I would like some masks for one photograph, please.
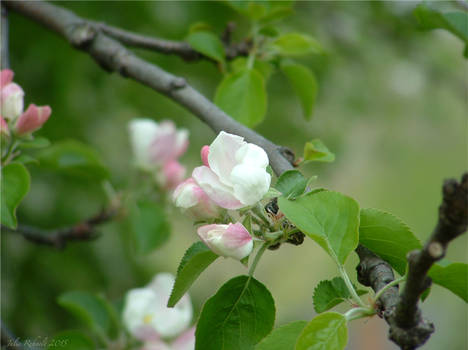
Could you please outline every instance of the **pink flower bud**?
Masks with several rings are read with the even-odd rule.
[[[22,135],[24,134],[31,133],[42,127],[42,126],[48,119],[51,113],[51,108],[48,106],[43,106],[39,107],[32,103],[27,109],[18,119],[15,126],[15,130],[18,135]]]
[[[0,72],[0,87],[2,87],[12,82],[14,74],[13,71],[12,71],[8,69],[5,69]]]
[[[5,119],[14,120],[23,112],[23,101],[24,93],[21,87],[14,83],[9,83],[1,87],[0,99],[1,109],[1,114]],[[2,75],[1,79],[5,79],[5,81],[8,81],[9,77],[3,77]]]
[[[220,213],[220,209],[195,182],[192,177],[179,184],[175,190],[173,196],[173,200],[176,206],[181,208],[187,212],[196,219],[205,219],[218,217]]]
[[[9,130],[8,125],[1,115],[0,116],[0,134],[5,136],[9,136],[10,134]]]
[[[207,145],[206,145],[202,147],[201,152],[201,158],[202,162],[205,166],[209,167],[208,158],[210,147]]]
[[[169,189],[173,189],[179,185],[183,180],[185,176],[186,171],[185,167],[181,165],[177,160],[171,160],[164,164],[161,170],[156,173],[156,179],[163,188]]]
[[[158,128],[155,133],[154,139],[150,147],[150,154],[154,163],[162,164],[180,157],[186,150],[188,146],[188,131],[184,129],[177,130],[173,122],[169,121],[164,121],[160,123]]]
[[[226,257],[231,257],[235,259],[240,260],[244,258],[250,254],[253,248],[253,240],[246,228],[240,223],[233,224],[231,223],[228,225],[214,224],[202,226],[198,228],[197,232],[201,240],[216,254]]]

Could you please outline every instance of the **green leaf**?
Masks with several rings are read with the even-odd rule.
[[[304,145],[304,154],[303,158],[305,163],[310,161],[331,162],[335,161],[335,155],[331,152],[329,150],[323,143],[320,139],[314,139]]]
[[[64,350],[95,350],[96,346],[90,338],[84,334],[78,331],[69,330],[61,332],[54,336],[48,343],[47,350],[55,350],[59,349]]]
[[[108,335],[114,338],[117,334],[116,330],[118,326],[115,322],[110,305],[103,298],[84,291],[72,291],[61,295],[58,299],[59,304],[87,324],[93,331],[102,336]]]
[[[276,189],[272,187],[270,187],[267,193],[263,196],[262,200],[269,200],[273,198],[278,197],[282,195],[282,193]]]
[[[302,331],[307,323],[306,321],[297,321],[282,326],[275,329],[256,346],[254,350],[294,350],[296,341],[299,335]]]
[[[280,36],[272,43],[274,47],[281,55],[286,56],[299,56],[308,54],[313,53],[318,54],[324,52],[321,46],[316,39],[308,35],[301,33],[288,33]]]
[[[151,201],[144,200],[140,200],[132,208],[130,212],[130,220],[136,252],[139,254],[146,254],[151,252],[166,242],[170,235],[170,227],[167,221],[164,207]]]
[[[466,302],[468,302],[468,265],[464,263],[452,263],[446,266],[442,266],[438,264],[433,265],[428,274],[432,279],[434,283],[446,288],[458,296]]]
[[[328,312],[317,316],[309,322],[303,330],[298,339],[296,345],[296,350],[340,350],[345,349],[348,338],[348,333],[346,319],[343,315],[333,312]]]
[[[189,26],[189,34],[193,34],[192,33],[201,31],[204,32],[210,32],[214,30],[212,26],[209,24],[205,22],[203,22],[199,21],[201,22],[196,22]]]
[[[313,110],[315,104],[318,88],[318,84],[314,74],[309,68],[303,65],[292,62],[286,62],[281,65],[281,69],[290,82],[295,92],[299,96],[305,119],[309,121],[312,116]]]
[[[244,69],[239,72],[227,75],[218,87],[216,92],[215,103],[229,115],[240,122],[250,127],[257,125],[264,119],[267,106],[267,97],[265,88],[264,79],[260,73],[254,69]]]
[[[350,252],[354,250],[358,244],[359,210],[359,204],[353,199],[337,192],[326,191],[308,193],[293,200],[289,200],[281,196],[278,201],[280,209],[291,222],[298,228],[322,246],[337,263],[343,264]]]
[[[22,200],[28,192],[30,187],[30,176],[26,168],[21,163],[11,163],[1,168],[1,187],[0,191],[1,215],[1,223],[6,226],[12,228],[16,228],[17,224],[16,214],[16,210]]]
[[[414,13],[421,29],[425,30],[438,29],[444,29],[450,32],[462,40],[468,46],[468,13],[460,11],[456,11],[444,13],[432,9],[425,4],[420,4],[415,8]]]
[[[265,81],[267,81],[273,72],[273,68],[272,64],[266,61],[262,61],[256,59],[254,63],[253,68],[259,72],[264,77]],[[234,73],[247,69],[247,58],[243,57],[238,57],[231,62],[231,66],[233,73]]]
[[[192,245],[185,253],[178,267],[176,279],[171,295],[168,302],[168,307],[174,307],[187,291],[200,274],[212,263],[218,258],[218,255],[214,254],[206,245],[201,242],[197,242]]]
[[[219,62],[224,62],[225,58],[224,46],[221,41],[216,35],[211,32],[207,31],[196,31],[189,34],[187,38],[187,42],[197,51],[208,57],[209,57]]]
[[[281,192],[284,197],[289,198],[294,198],[303,194],[306,188],[308,181],[302,174],[302,173],[297,170],[288,170],[279,177],[275,186],[276,189]]]
[[[39,159],[41,166],[60,172],[66,175],[72,176],[81,179],[103,180],[109,178],[109,173],[100,160],[98,154],[93,148],[74,140],[69,140],[56,143],[51,147],[41,152]]]
[[[273,329],[275,314],[274,301],[270,293],[263,284],[253,278],[246,276],[239,276],[232,279],[222,286],[215,295],[206,302],[201,312],[196,331],[196,339],[195,350],[250,350]]]
[[[294,12],[292,8],[285,6],[278,6],[273,8],[268,11],[268,13],[261,18],[260,21],[262,24],[271,23],[282,19],[293,14]]]
[[[44,148],[50,146],[50,142],[47,138],[43,137],[34,137],[33,139],[29,140],[22,140],[18,147],[18,148],[22,149],[35,148]]]
[[[18,162],[24,164],[39,164],[39,161],[35,158],[26,154],[22,154],[15,158],[15,162]]]
[[[360,216],[359,239],[361,244],[379,256],[390,264],[400,275],[404,275],[406,270],[407,262],[406,256],[409,251],[421,248],[421,243],[414,235],[406,224],[394,215],[377,209],[362,209]]]
[[[336,277],[331,280],[326,280],[322,281],[318,284],[314,290],[313,300],[314,304],[314,308],[317,313],[321,313],[328,310],[346,300],[352,298],[348,290],[344,281],[341,277]],[[367,291],[361,290],[356,290],[357,294],[360,295],[367,293]]]

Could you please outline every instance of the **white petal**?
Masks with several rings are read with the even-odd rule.
[[[243,164],[238,164],[233,170],[231,174],[231,180],[234,185],[234,196],[238,199],[245,205],[252,205],[260,201],[268,190],[270,185],[271,177],[269,173],[264,169]]]
[[[205,166],[201,166],[194,169],[192,176],[198,184],[205,192],[215,203],[223,208],[230,209],[238,209],[244,206],[233,194],[233,188],[232,188],[221,183],[217,175],[209,168]]]
[[[248,143],[241,147],[236,153],[236,157],[237,163],[241,163],[262,168],[266,168],[269,164],[269,160],[267,155],[265,151],[260,147],[254,144]]]
[[[211,145],[208,157],[208,162],[210,167],[216,175],[218,175],[220,181],[224,184],[229,186],[231,183],[229,177],[234,167],[237,163],[235,155],[238,150],[244,145],[246,144],[242,137],[221,131]]]
[[[145,319],[154,318],[153,307],[157,301],[156,295],[150,289],[144,288],[130,290],[126,295],[124,309],[122,315],[124,324],[131,334],[136,335],[139,328],[145,325]]]
[[[151,159],[150,146],[153,142],[156,135],[158,131],[158,124],[150,119],[135,119],[130,121],[128,125],[130,136],[130,140],[134,155],[137,166],[143,169],[147,170],[151,170],[154,166],[154,165]]]

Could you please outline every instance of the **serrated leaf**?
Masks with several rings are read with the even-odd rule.
[[[361,210],[360,219],[359,236],[359,240],[361,244],[379,256],[390,264],[400,275],[404,275],[406,270],[407,262],[406,256],[409,251],[421,248],[421,243],[414,235],[407,225],[397,217],[389,213],[376,209],[367,208]]]
[[[341,314],[333,312],[327,312],[317,316],[308,323],[300,334],[296,344],[296,350],[341,350],[345,349],[348,339],[348,334],[346,318]]]
[[[283,196],[287,198],[294,198],[304,193],[307,185],[308,181],[302,174],[302,173],[297,170],[288,170],[281,174],[276,183],[275,188],[282,193]]]
[[[30,186],[30,176],[26,168],[21,163],[11,163],[1,168],[1,180],[0,197],[1,209],[1,223],[6,226],[12,228],[16,228],[17,224],[16,213],[17,208],[29,190]]]
[[[436,264],[432,266],[428,273],[434,283],[446,288],[462,299],[466,302],[468,302],[468,265],[464,263],[452,263],[446,266],[441,266],[440,264]]]
[[[325,145],[320,139],[314,139],[304,145],[304,153],[303,157],[304,159],[304,163],[311,161],[329,162],[333,162],[335,159],[335,155],[331,152],[329,150]]]
[[[168,303],[168,307],[174,307],[187,291],[200,274],[212,263],[220,256],[213,253],[206,245],[201,242],[196,242],[186,251],[179,265],[175,282]]]
[[[39,159],[41,167],[45,167],[54,170],[63,174],[81,179],[103,180],[109,178],[109,173],[100,160],[98,154],[93,148],[74,140],[69,140],[65,141],[59,142],[41,152]]]
[[[273,46],[281,55],[286,56],[299,56],[314,53],[318,54],[324,52],[321,46],[316,39],[308,35],[301,33],[288,33],[280,36],[273,42]]]
[[[321,313],[328,310],[346,300],[352,298],[348,290],[344,281],[341,277],[336,277],[331,280],[326,280],[322,281],[318,284],[314,290],[313,300],[314,304],[314,308],[317,313]],[[358,295],[362,295],[368,292],[361,290],[357,290],[353,285]]]
[[[281,69],[291,84],[295,92],[298,96],[300,100],[305,119],[309,121],[312,116],[318,89],[318,84],[314,74],[308,67],[294,62],[285,62],[281,64]]]
[[[68,331],[64,331],[57,334],[48,342],[47,350],[54,350],[58,349],[65,350],[95,350],[96,346],[92,340],[86,335],[81,332],[77,331],[70,330]]]
[[[217,89],[215,97],[215,103],[228,114],[235,119],[247,126],[252,127],[260,123],[264,119],[267,106],[267,97],[265,88],[264,79],[260,73],[254,69],[244,69],[235,73],[227,75],[225,77]]]
[[[232,279],[222,286],[215,295],[208,300],[204,305],[197,325],[195,350],[250,350],[273,329],[275,315],[275,308],[273,298],[265,286],[255,279],[247,276],[239,276]]]
[[[219,62],[224,62],[225,58],[225,54],[224,47],[221,41],[214,33],[207,31],[197,31],[190,33],[186,40],[195,50]]]
[[[256,346],[254,350],[294,350],[296,341],[299,335],[302,331],[307,323],[306,321],[295,321],[277,328],[275,329]]]
[[[340,193],[336,192],[320,190],[322,191],[311,192],[304,195],[293,200],[289,200],[283,197],[278,198],[279,208],[291,222],[325,249],[334,260],[340,264],[344,264],[350,252],[356,248],[358,243],[359,211],[359,205],[355,200]]]
[[[107,335],[113,337],[117,335],[116,333],[117,325],[107,302],[103,298],[84,291],[72,291],[61,295],[58,299],[58,303],[84,322],[96,333],[102,335]]]
[[[443,13],[431,8],[424,3],[417,6],[413,12],[419,24],[420,28],[424,30],[439,29],[444,29],[450,32],[462,40],[468,46],[468,13],[460,11],[456,11]]]
[[[140,200],[131,208],[129,217],[133,240],[137,254],[146,254],[151,252],[166,242],[170,235],[170,226],[167,220],[164,207],[159,204],[146,200]]]

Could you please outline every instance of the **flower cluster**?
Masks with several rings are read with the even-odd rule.
[[[175,280],[171,274],[167,273],[161,273],[156,275],[152,281],[146,287],[130,290],[126,295],[124,307],[122,315],[123,322],[129,332],[136,338],[144,343],[141,350],[193,350],[195,345],[195,327],[189,328],[192,319],[193,313],[191,302],[188,294],[184,295],[174,308],[168,308],[167,305]],[[170,343],[166,339],[173,339]]]
[[[47,121],[51,113],[51,108],[48,106],[38,106],[34,104],[30,104],[27,109],[23,112],[24,104],[24,92],[20,86],[13,81],[14,72],[8,69],[0,71],[0,106],[1,111],[0,116],[0,131],[3,136],[9,137],[11,129],[15,135],[20,136],[28,135],[37,130]]]
[[[221,131],[210,146],[204,146],[201,150],[201,157],[203,165],[194,169],[191,177],[179,185],[172,196],[176,206],[187,212],[196,219],[207,221],[211,219],[219,222],[219,218],[223,217],[223,211],[240,209],[255,205],[264,197],[270,187],[271,175],[266,171],[269,161],[267,155],[263,149],[253,144],[245,142],[242,137]],[[249,255],[253,248],[252,237],[246,228],[240,223],[222,222],[200,226],[197,231],[201,240],[216,254],[241,260]]]
[[[169,189],[175,188],[183,179],[185,175],[185,168],[178,162],[178,158],[185,153],[188,146],[188,131],[184,129],[177,130],[174,124],[170,121],[163,121],[158,124],[154,121],[150,119],[134,119],[129,124],[130,141],[133,151],[136,166],[142,170],[153,173],[156,181],[164,188]]]

